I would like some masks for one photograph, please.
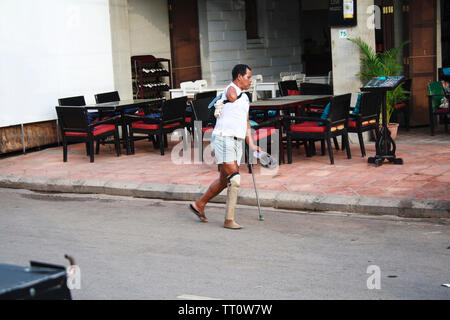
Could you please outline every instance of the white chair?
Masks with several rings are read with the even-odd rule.
[[[280,72],[280,80],[283,81],[291,80],[295,80],[293,75],[292,72]]]
[[[306,74],[302,73],[296,73],[294,76],[294,80],[301,81],[299,82],[304,82],[305,78],[306,78]]]
[[[294,80],[297,82],[297,86],[300,87],[300,84],[306,80],[306,74],[302,73],[298,71],[293,71],[289,72],[281,72],[280,75],[280,79],[281,81]]]
[[[252,97],[252,101],[257,101],[258,97],[256,88],[258,83],[264,82],[263,81],[263,76],[260,74],[252,76],[252,79],[250,87],[248,91],[251,93]]]
[[[207,80],[203,80],[204,79],[200,80],[196,80],[194,83],[194,85],[199,89],[199,93],[200,92],[204,91],[207,87],[208,85]]]
[[[187,82],[182,82],[180,83],[180,87],[183,91],[183,96],[193,96],[197,91],[198,93],[198,86],[192,81],[185,81]]]
[[[300,84],[303,82],[305,82],[306,74],[302,73],[296,73],[294,76],[294,80],[298,81],[297,82],[297,86],[300,87]]]
[[[182,82],[180,83],[180,87],[183,91],[183,95],[190,97],[194,97],[195,93],[201,92],[206,90],[208,84],[206,80],[196,80],[195,82],[191,81]]]

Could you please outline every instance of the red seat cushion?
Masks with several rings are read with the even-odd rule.
[[[115,126],[110,124],[103,124],[95,127],[95,130],[92,131],[93,135],[96,136],[110,131],[114,131],[115,130]],[[73,136],[86,137],[87,135],[87,133],[83,132],[65,132],[66,136]]]
[[[134,115],[141,116],[145,116],[145,113],[143,112],[138,112]]]
[[[263,139],[276,133],[276,128],[274,127],[266,127],[256,130],[252,135],[252,137],[254,141],[259,141],[257,140]]]
[[[214,127],[210,126],[206,127],[203,127],[202,129],[202,133],[205,133],[206,131],[214,129]]]
[[[299,124],[291,125],[290,129],[294,132],[309,132],[316,133],[325,132],[326,128],[325,124],[320,126],[319,127],[318,122],[306,122]],[[329,132],[333,132],[337,130],[341,130],[345,128],[345,126],[341,124],[336,127],[331,127]]]
[[[364,121],[362,122],[362,126],[367,126],[371,124],[375,124],[376,123],[376,119],[369,119],[371,120]],[[348,123],[348,127],[356,127],[357,125],[356,121],[353,121],[349,119]]]
[[[437,108],[435,112],[438,113],[447,113],[449,112],[449,108]]]
[[[289,96],[292,95],[300,95],[300,91],[296,90],[292,90],[288,89],[287,92],[287,93]]]
[[[158,130],[159,126],[159,124],[152,124],[144,123],[144,121],[138,121],[132,123],[132,128],[138,129],[149,130]],[[175,123],[169,124],[164,126],[165,129],[176,127],[180,125],[179,121]]]
[[[324,126],[320,126],[319,127],[318,122],[305,122],[303,123],[291,125],[290,130],[294,132],[325,132],[326,127]]]

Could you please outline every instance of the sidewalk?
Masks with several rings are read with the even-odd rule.
[[[450,136],[440,131],[433,138],[429,134],[429,128],[398,132],[396,156],[404,159],[404,165],[383,164],[380,168],[367,163],[367,157],[362,158],[358,144],[351,144],[352,159],[346,159],[346,152],[334,150],[335,164],[330,166],[328,155],[321,156],[319,143],[317,155],[307,159],[303,147],[293,150],[293,164],[282,164],[275,173],[262,173],[259,165],[255,166],[255,177],[262,206],[296,210],[333,211],[354,212],[381,215],[385,214],[412,217],[450,218]],[[217,165],[197,164],[177,165],[171,162],[171,151],[176,142],[169,142],[169,148],[162,157],[149,141],[142,140],[136,143],[136,155],[116,157],[112,145],[101,146],[99,155],[95,155],[95,163],[90,163],[83,144],[69,146],[68,162],[62,162],[62,146],[22,155],[0,159],[0,187],[21,188],[49,192],[103,193],[107,194],[177,200],[193,200],[198,198],[218,175]],[[251,176],[245,164],[240,167],[241,177],[240,204],[257,205]],[[366,142],[366,152],[369,157],[375,154],[374,142]],[[225,203],[225,191],[213,201]]]

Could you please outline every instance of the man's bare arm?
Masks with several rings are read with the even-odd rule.
[[[251,129],[252,131],[251,127],[248,116],[247,119],[247,132],[246,137],[245,139],[250,149],[253,150],[261,151],[261,149],[259,146],[255,145],[253,139],[252,140]]]
[[[230,86],[227,91],[226,96],[226,97],[229,102],[233,102],[237,100],[237,93],[234,87]]]

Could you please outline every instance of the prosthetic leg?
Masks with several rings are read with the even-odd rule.
[[[238,172],[236,172],[227,177],[228,183],[227,189],[226,212],[224,226],[225,228],[234,229],[240,229],[243,227],[238,224],[234,222],[235,208],[236,208],[237,200],[240,184],[240,176]]]

